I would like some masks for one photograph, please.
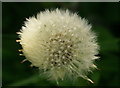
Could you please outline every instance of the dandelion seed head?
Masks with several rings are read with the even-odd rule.
[[[27,60],[31,62],[32,65],[37,67],[40,69],[46,70],[47,75],[49,79],[55,80],[64,79],[65,76],[69,75],[72,77],[78,77],[78,76],[83,78],[88,79],[86,76],[86,72],[92,71],[91,70],[91,68],[97,68],[94,64],[95,59],[99,58],[96,56],[94,56],[98,54],[99,47],[96,41],[96,37],[95,33],[91,30],[91,25],[83,18],[82,18],[75,13],[71,13],[70,11],[66,10],[61,10],[57,9],[50,11],[48,10],[38,13],[36,17],[31,17],[25,21],[25,24],[20,31],[19,34],[21,40],[19,41],[23,48],[23,52]]]

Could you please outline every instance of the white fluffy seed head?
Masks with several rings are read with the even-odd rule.
[[[32,63],[32,65],[44,70],[46,70],[47,76],[53,80],[64,79],[65,76],[72,77],[77,77],[79,76],[88,80],[91,80],[87,78],[86,73],[87,72],[91,71],[91,68],[95,68],[95,65],[93,65],[94,62],[97,57],[94,55],[98,54],[98,51],[99,47],[96,41],[96,37],[95,33],[91,31],[91,25],[84,19],[83,19],[76,14],[77,13],[74,14],[68,11],[56,9],[51,11],[47,10],[43,12],[38,13],[36,17],[30,17],[25,23],[25,24],[20,31],[19,35],[21,40],[20,43],[21,44],[23,48],[23,52],[26,57],[26,59]]]

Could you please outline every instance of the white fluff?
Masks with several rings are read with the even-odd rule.
[[[20,43],[21,44],[23,48],[23,52],[26,57],[26,59],[32,63],[32,65],[44,70],[48,77],[49,78],[53,80],[57,80],[61,79],[63,80],[65,76],[70,77],[76,78],[77,77],[81,77],[87,80],[93,82],[86,76],[87,74],[86,73],[91,71],[91,68],[96,68],[96,67],[93,63],[98,57],[94,56],[98,54],[99,47],[96,41],[96,37],[95,33],[91,30],[91,26],[86,20],[79,17],[76,13],[74,14],[70,12],[67,10],[61,10],[57,9],[51,11],[47,10],[43,12],[38,13],[36,17],[30,17],[25,23],[25,24],[20,31],[19,35],[21,40]]]

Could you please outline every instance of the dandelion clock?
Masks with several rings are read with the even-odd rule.
[[[93,71],[91,70],[97,67],[94,63],[94,61],[99,58],[96,56],[98,53],[99,47],[96,40],[96,36],[94,32],[91,29],[91,25],[83,18],[82,18],[75,13],[73,13],[68,10],[62,10],[56,9],[54,10],[46,10],[42,12],[38,13],[36,17],[31,17],[25,21],[25,25],[21,28],[20,32],[17,32],[19,35],[20,40],[15,40],[20,43],[23,49],[21,50],[26,58],[26,59],[22,61],[27,61],[31,62],[31,65],[37,67],[41,70],[43,70],[43,73],[48,75],[46,75],[47,78],[57,82],[58,84],[58,80],[64,80],[65,77],[70,77],[73,79],[80,77],[85,79],[93,83],[91,79],[87,77],[87,73]]]

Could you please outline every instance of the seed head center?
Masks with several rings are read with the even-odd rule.
[[[68,36],[60,34],[59,34],[52,36],[49,40],[49,51],[50,49],[49,54],[50,55],[49,59],[51,66],[60,67],[63,65],[65,65],[69,63],[71,61],[72,61],[73,54],[72,49],[73,49],[73,45],[72,41],[68,38]]]

